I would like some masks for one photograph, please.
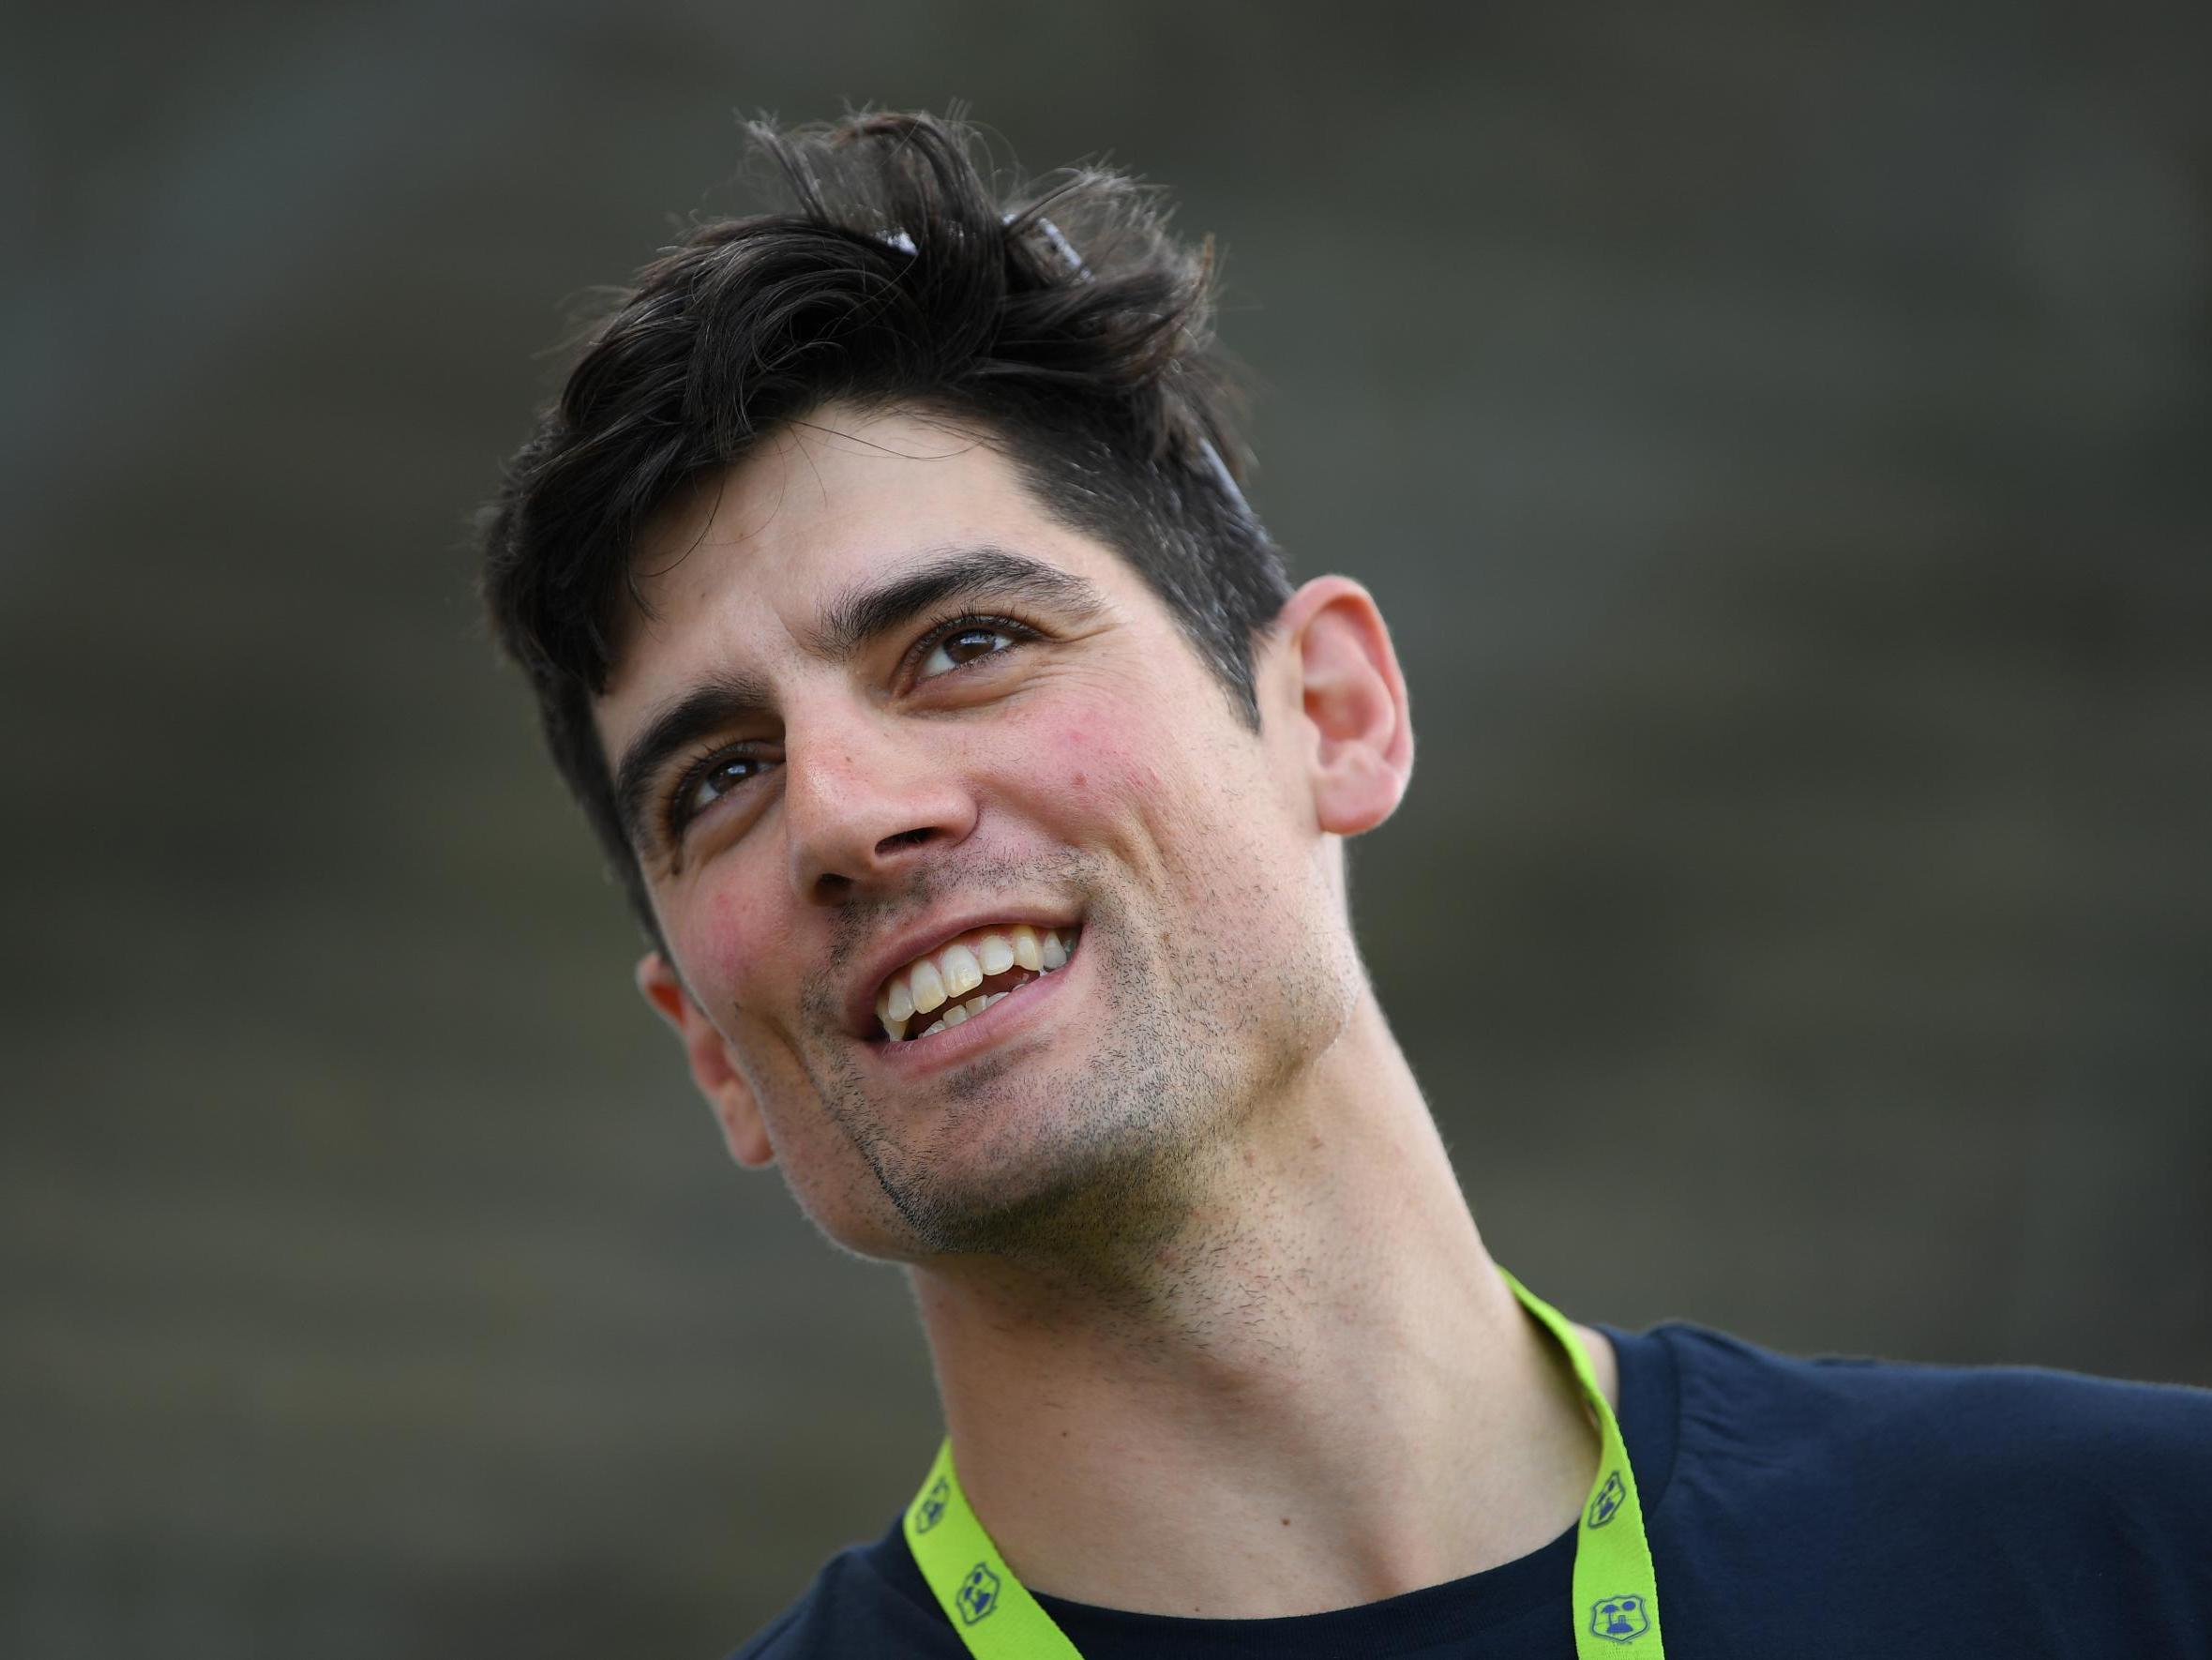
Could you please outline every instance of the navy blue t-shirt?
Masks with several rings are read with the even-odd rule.
[[[1958,1660],[1962,1656],[2125,1656],[2129,1660],[2212,1660],[2212,1390],[2119,1382],[2044,1369],[1949,1367],[1780,1355],[1692,1324],[1668,1323],[1638,1336],[1603,1328],[1618,1354],[1621,1428],[1639,1484],[1655,1564],[1664,1641],[1677,1659]],[[1087,1660],[1572,1660],[1572,1529],[1535,1552],[1481,1574],[1369,1605],[1286,1620],[1207,1620],[1128,1613],[1037,1596]],[[738,1652],[737,1660],[826,1660],[893,1655],[963,1657],[967,1652],[918,1574],[896,1521],[881,1539],[833,1558],[804,1598]]]

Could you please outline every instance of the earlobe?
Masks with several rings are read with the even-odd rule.
[[[653,950],[640,958],[634,973],[638,988],[647,1003],[674,1031],[683,1046],[695,1083],[715,1114],[732,1158],[745,1168],[760,1168],[773,1162],[774,1151],[751,1088],[734,1064],[722,1034],[699,1007],[666,956]]]
[[[1413,747],[1408,697],[1389,633],[1373,597],[1362,585],[1345,577],[1317,578],[1297,591],[1279,622],[1292,653],[1309,743],[1308,761],[1317,822],[1322,830],[1344,837],[1362,833],[1388,820],[1402,799],[1410,777]]]

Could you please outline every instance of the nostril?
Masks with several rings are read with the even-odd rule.
[[[908,847],[921,845],[930,839],[936,833],[927,828],[919,828],[884,838],[877,845],[876,852],[880,856],[896,852]]]

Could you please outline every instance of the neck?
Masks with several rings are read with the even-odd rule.
[[[1575,1522],[1596,1467],[1597,1441],[1564,1358],[1521,1308],[1490,1262],[1417,1086],[1370,997],[1340,1038],[1291,1092],[1254,1115],[1201,1189],[1186,1223],[1106,1273],[1060,1273],[970,1257],[913,1271],[964,1490],[1007,1562],[1031,1589],[1102,1606],[1189,1616],[1261,1619],[1352,1606],[1482,1571],[1534,1550]],[[1613,1395],[1610,1347],[1585,1332],[1602,1386]]]

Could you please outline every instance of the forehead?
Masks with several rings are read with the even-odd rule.
[[[917,557],[968,547],[1001,546],[1090,579],[1103,593],[1124,594],[1132,576],[1107,550],[1049,516],[1008,460],[974,433],[907,412],[870,413],[833,407],[771,434],[738,465],[670,504],[640,543],[634,577],[644,607],[627,603],[616,628],[615,666],[598,710],[603,733],[617,740],[640,712],[692,685],[701,673],[741,663],[760,673],[798,656],[826,606],[862,582]]]

